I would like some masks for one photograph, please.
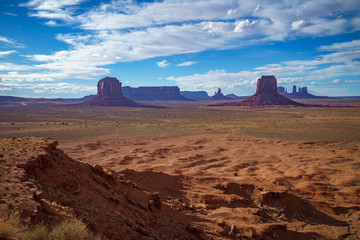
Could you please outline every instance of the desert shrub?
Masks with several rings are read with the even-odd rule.
[[[1,217],[0,220],[0,240],[9,240],[18,239],[20,236],[23,230],[19,222],[18,218],[14,217],[9,218],[5,217]]]
[[[26,232],[24,236],[23,240],[44,240],[48,239],[49,233],[49,231],[46,226],[42,224],[39,224],[29,228]]]
[[[90,231],[84,223],[78,220],[66,220],[50,230],[45,225],[41,224],[35,225],[27,229],[21,225],[18,217],[14,217],[10,218],[6,217],[0,217],[0,240],[101,240],[101,236],[97,235]]]
[[[99,240],[102,238],[99,236],[94,234],[88,230],[86,225],[82,222],[78,220],[74,221],[71,221],[67,220],[56,226],[52,229],[52,230],[50,234],[50,239],[53,240]]]

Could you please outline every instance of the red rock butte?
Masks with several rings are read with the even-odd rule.
[[[256,93],[248,98],[240,102],[236,102],[217,104],[212,106],[255,106],[253,107],[260,106],[283,105],[303,106],[303,104],[293,101],[277,93],[277,81],[275,77],[271,75],[266,75],[268,76],[263,75],[258,79],[257,84]]]
[[[256,93],[262,94],[263,93],[270,93],[277,92],[277,81],[275,77],[273,76],[265,76],[263,75],[258,79],[257,84]]]
[[[121,85],[121,82],[116,78],[108,77],[106,77],[100,80],[99,81],[97,87],[97,95],[84,103],[93,106],[134,106],[138,105],[134,102],[123,96]]]

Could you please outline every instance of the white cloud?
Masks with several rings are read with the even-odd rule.
[[[226,91],[237,87],[241,87],[254,86],[258,77],[260,76],[258,72],[252,72],[244,71],[236,73],[228,73],[224,70],[216,70],[214,71],[210,71],[204,74],[193,74],[193,75],[177,77],[171,76],[165,79],[171,81],[175,81],[179,87],[183,90],[204,90],[209,92],[214,91],[218,88],[220,88]]]
[[[13,13],[7,12],[2,12],[5,14],[10,16],[14,16],[17,17],[18,15]]]
[[[157,62],[158,67],[159,67],[163,68],[168,66],[171,64],[166,60],[164,60],[160,62]]]
[[[360,84],[360,80],[345,80],[345,83],[348,84]]]
[[[328,84],[332,85],[336,85],[341,83],[343,81],[340,79],[334,79],[336,80],[329,81]]]
[[[8,51],[0,51],[0,58],[10,54],[18,52],[15,50],[10,50]]]
[[[44,91],[45,93],[56,94],[83,94],[96,93],[96,87],[92,86],[88,86],[76,84],[72,84],[66,83],[60,82],[62,83],[50,83],[33,85],[31,86],[36,86],[32,89],[39,91]],[[29,87],[30,90],[33,87]]]
[[[5,62],[1,62],[0,65],[0,72],[3,71],[24,71],[31,70],[35,69],[35,67],[28,65],[21,65]]]
[[[183,62],[176,65],[179,66],[190,66],[198,63],[195,61],[186,61],[188,62]]]
[[[50,20],[44,23],[48,26],[55,27],[53,26],[58,26],[58,23],[57,22],[53,20]]]
[[[33,83],[29,83],[25,81],[20,81],[17,79],[4,79],[1,75],[0,80],[0,87],[3,91],[18,90],[29,90],[36,94],[44,93],[45,94],[55,94],[53,95],[60,94],[79,94],[83,95],[96,93],[96,86],[90,86],[72,83],[62,82],[53,82]]]
[[[258,21],[249,21],[247,18],[246,20],[238,22],[235,27],[234,32],[241,32],[245,31],[245,30],[253,27],[256,26],[257,22]]]
[[[73,6],[78,5],[85,0],[32,0],[26,3],[20,4],[20,6],[29,8],[35,11],[35,12],[30,13],[30,16],[41,18],[62,20],[66,22],[74,22],[73,12],[74,10]],[[54,23],[49,21],[46,23]]]
[[[0,87],[0,91],[8,91],[12,90],[12,88],[6,87]]]
[[[8,43],[9,44],[14,44],[16,43],[12,40],[2,36],[0,36],[0,42]]]
[[[258,67],[251,71],[244,71],[233,73],[229,73],[223,70],[210,71],[203,74],[195,74],[187,76],[180,76],[178,77],[172,76],[165,79],[176,82],[181,89],[192,90],[198,90],[202,89],[207,91],[211,91],[217,87],[228,89],[235,88],[240,86],[245,87],[255,87],[256,79],[261,75],[275,75],[279,84],[287,85],[294,84],[303,84],[317,85],[325,83],[332,85],[340,84],[344,82],[340,77],[349,76],[356,76],[360,75],[360,62],[357,60],[360,55],[360,50],[358,51],[340,51],[318,56],[313,60],[289,61],[278,64],[270,64]],[[351,42],[346,43],[342,43],[332,46],[337,49],[340,46],[346,49],[355,44]],[[357,81],[346,80],[345,83],[354,84],[360,83]],[[335,78],[335,80],[327,81]]]
[[[302,28],[308,27],[312,25],[313,25],[313,23],[305,21],[306,20],[296,20],[298,21],[294,21],[291,25],[291,29],[294,30],[298,30]]]
[[[321,46],[317,49],[319,50],[324,51],[356,51],[360,50],[360,40],[353,40],[351,41],[339,43],[335,43],[331,45],[327,46]]]
[[[85,0],[30,0],[29,2],[21,4],[21,6],[23,6],[35,9],[35,10],[39,10],[56,11],[59,9],[70,6],[77,5]]]
[[[41,62],[34,66],[44,72],[34,73],[34,76],[56,79],[65,78],[86,78],[91,79],[96,76],[108,74],[109,70],[105,66],[119,62],[127,62],[158,57],[165,57],[177,54],[195,53],[211,49],[229,49],[269,41],[282,41],[299,36],[309,36],[316,37],[356,31],[360,29],[360,4],[355,0],[321,0],[291,1],[281,0],[276,2],[269,0],[263,0],[260,5],[254,1],[214,0],[186,0],[180,1],[170,0],[147,2],[113,0],[82,12],[76,11],[77,7],[84,0],[33,0],[21,5],[29,8],[32,16],[45,19],[48,26],[56,26],[60,20],[72,25],[76,28],[88,31],[77,34],[57,34],[56,39],[70,45],[68,50],[59,51],[48,55],[42,54],[27,56],[31,60]],[[255,69],[254,73],[265,72],[278,73],[283,77],[293,76],[291,81],[295,81],[296,75],[303,76],[310,72],[322,79],[328,78],[333,79],[359,66],[353,62],[354,57],[359,52],[351,52],[349,46],[359,44],[355,42],[348,45],[348,51],[322,55],[312,61],[299,61],[285,62],[277,66],[266,65]],[[331,73],[321,69],[319,64],[337,64],[326,70],[335,72]],[[342,46],[336,45],[327,47],[331,51]],[[169,62],[158,62],[159,66],[167,66]],[[12,41],[0,36],[0,42]],[[222,74],[207,74],[212,77]],[[21,77],[28,78],[25,73]],[[356,69],[354,73],[360,72]]]

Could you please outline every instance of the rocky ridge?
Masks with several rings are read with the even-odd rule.
[[[191,100],[181,95],[180,90],[177,86],[173,86],[151,87],[141,87],[135,88],[127,86],[122,88],[124,96],[132,100],[137,101],[157,101],[155,100],[162,101],[191,101]]]
[[[168,206],[161,201],[159,194],[146,191],[127,178],[124,174],[120,174],[97,165],[92,165],[77,161],[73,159],[57,148],[58,142],[47,138],[35,138],[0,139],[0,146],[3,150],[1,156],[1,190],[0,215],[18,212],[23,224],[30,225],[43,222],[48,225],[53,225],[65,219],[78,218],[85,222],[91,230],[101,234],[104,239],[202,239],[201,232],[194,230],[193,220]]]

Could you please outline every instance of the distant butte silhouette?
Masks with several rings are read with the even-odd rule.
[[[291,100],[277,93],[277,81],[275,77],[271,75],[267,76],[263,75],[258,79],[257,84],[256,93],[248,98],[242,101],[238,102],[231,102],[229,103],[215,104],[211,106],[262,106],[281,105],[286,105],[301,106],[305,105]]]
[[[91,106],[136,106],[138,105],[134,102],[123,96],[121,85],[121,82],[116,78],[110,77],[106,77],[100,80],[99,81],[97,87],[97,95],[84,103],[87,104]]]
[[[224,94],[222,93],[220,88],[219,87],[217,92],[215,92],[214,96],[211,97],[210,100],[231,100],[231,98],[224,96]]]

